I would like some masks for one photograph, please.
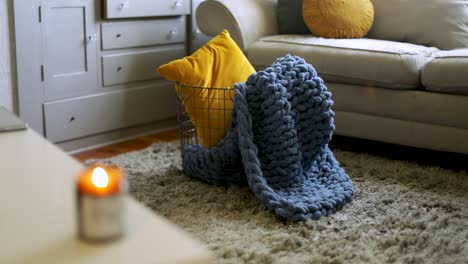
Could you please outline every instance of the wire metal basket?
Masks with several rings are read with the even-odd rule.
[[[240,161],[240,154],[233,151],[232,145],[225,144],[224,140],[232,124],[231,122],[233,107],[234,89],[229,87],[223,88],[199,87],[176,82],[175,86],[177,94],[178,114],[178,119],[180,138],[182,162],[184,172],[190,176],[197,177],[209,182],[218,184],[222,182],[237,182],[242,181],[243,167]],[[216,152],[216,156],[220,160],[205,160],[206,152]]]

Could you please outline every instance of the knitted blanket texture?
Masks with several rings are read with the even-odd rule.
[[[247,182],[256,197],[279,216],[287,220],[298,221],[309,219],[319,219],[322,215],[326,216],[341,208],[345,203],[350,202],[353,194],[353,186],[350,178],[340,166],[328,146],[334,129],[334,114],[331,108],[333,104],[330,93],[313,67],[300,57],[288,55],[277,60],[271,67],[250,76],[246,83],[236,84],[231,126],[225,138],[215,147],[209,149],[193,145],[184,146],[182,153],[184,171],[189,175],[214,184],[238,183]]]

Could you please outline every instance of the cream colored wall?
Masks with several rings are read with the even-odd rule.
[[[11,15],[13,0],[0,0],[0,105],[4,106],[8,109],[17,112],[17,93],[14,68],[14,56],[12,57],[14,53],[14,44],[10,37],[13,32],[13,15]]]

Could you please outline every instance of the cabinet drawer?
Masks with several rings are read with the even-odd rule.
[[[166,16],[190,14],[190,0],[105,0],[105,18],[120,18],[143,17]]]
[[[181,58],[185,56],[185,47],[182,45],[172,47],[166,47],[142,51],[107,55],[102,56],[103,76],[103,85],[106,86],[127,83],[135,81],[139,81],[160,78],[159,74],[157,74],[156,69],[161,65],[173,60]]]
[[[154,20],[150,20],[127,22],[122,22],[104,23],[101,25],[102,29],[102,49],[105,50],[112,49],[136,47],[183,42],[185,41],[186,31],[186,26],[185,17],[179,17],[175,18]]]
[[[164,81],[157,85],[153,86],[103,94],[52,102],[44,104],[46,137],[53,142],[59,142],[131,126],[148,123],[159,120],[175,116],[176,115],[175,92],[172,84]]]

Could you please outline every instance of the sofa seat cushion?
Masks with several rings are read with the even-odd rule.
[[[382,117],[399,120],[403,120],[449,127],[453,127],[463,129],[468,129],[468,118],[463,118],[468,116],[468,97],[461,95],[433,93],[421,90],[404,90],[386,89],[334,83],[326,83],[327,87],[333,95],[334,104],[333,109],[337,111],[351,112],[356,113]]]
[[[434,55],[434,59],[424,66],[422,73],[422,82],[427,90],[436,92],[449,93],[468,95],[468,49],[459,49],[461,50],[443,51],[438,52]]]
[[[248,58],[253,65],[258,68],[264,68],[274,62],[276,58],[291,54],[302,57],[314,66],[322,78],[328,81],[400,89],[415,89],[421,86],[420,75],[422,67],[431,59],[431,55],[439,49],[411,44],[390,41],[359,38],[361,39],[331,39],[316,37],[309,35],[276,35],[259,39],[250,46],[248,52]]]

